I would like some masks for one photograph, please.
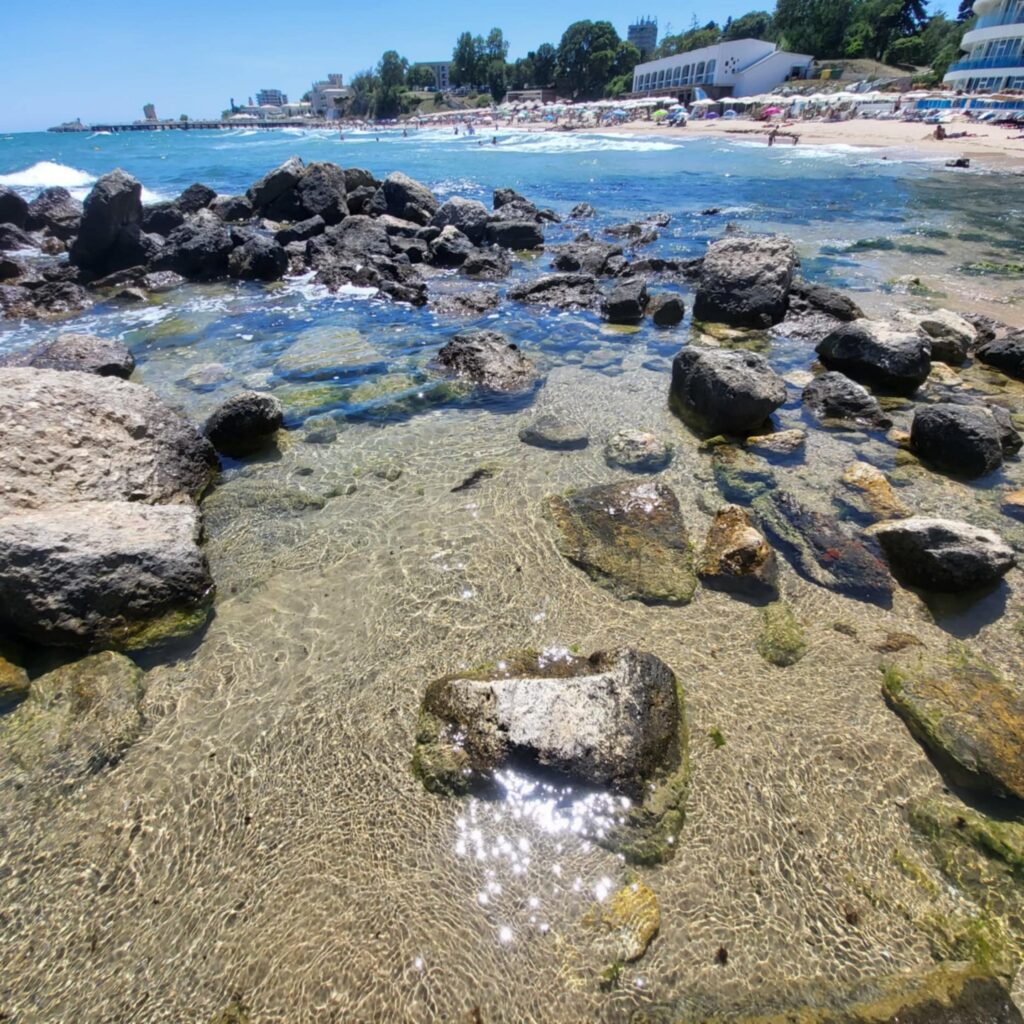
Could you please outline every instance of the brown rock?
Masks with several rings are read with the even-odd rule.
[[[772,598],[777,592],[777,563],[775,553],[763,536],[754,526],[746,511],[737,505],[730,504],[719,509],[710,528],[698,568],[698,575],[706,587]]]

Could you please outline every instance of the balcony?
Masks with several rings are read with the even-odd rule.
[[[1024,28],[1024,9],[1010,12],[1005,11],[978,17],[971,26],[970,31],[1012,24],[1019,24]]]
[[[991,57],[982,59],[961,61],[951,64],[947,73],[962,71],[968,71],[988,69],[1009,69],[1024,68],[1024,55],[1019,54],[1002,57]]]

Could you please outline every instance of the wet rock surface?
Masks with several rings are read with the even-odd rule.
[[[559,548],[562,554],[620,597],[660,603],[685,604],[691,600],[697,583],[689,537],[675,493],[666,485],[651,481],[601,485],[550,498],[546,501],[546,513],[559,531]]]
[[[83,334],[62,334],[52,341],[41,343],[29,349],[0,358],[0,366],[19,366],[55,370],[70,370],[125,379],[130,377],[135,367],[134,357],[121,342]]]
[[[1020,742],[1024,721],[1024,697],[1017,683],[983,662],[963,653],[931,662],[922,657],[907,658],[885,669],[883,688],[884,697],[957,785],[1024,800],[1024,746]]]
[[[912,517],[877,524],[869,529],[868,533],[879,541],[893,567],[902,578],[912,585],[931,590],[952,592],[981,587],[997,582],[1018,563],[1011,547],[996,533],[964,522],[924,517]]]
[[[520,441],[535,447],[556,450],[579,450],[587,447],[589,439],[586,429],[573,421],[551,414],[543,414],[519,430]]]
[[[884,413],[876,398],[862,386],[841,373],[831,371],[820,375],[804,388],[802,396],[804,404],[822,426],[846,429],[886,429],[892,425],[892,419]]]
[[[194,631],[206,619],[213,594],[213,583],[206,559],[199,546],[201,528],[198,512],[192,504],[154,505],[123,501],[81,501],[0,517],[0,619],[8,633],[39,644],[86,648],[137,648]]]
[[[911,449],[923,459],[938,468],[966,477],[978,477],[994,471],[1002,465],[1004,456],[1015,453],[1021,446],[1021,438],[999,413],[985,406],[940,403],[915,410],[911,431]]]
[[[140,706],[144,692],[144,673],[124,655],[105,652],[68,664],[34,680],[24,701],[7,717],[0,720],[0,758],[20,781],[46,781],[66,789],[117,762],[139,735],[145,723]]]
[[[923,330],[903,330],[881,322],[865,320],[856,320],[838,327],[815,348],[821,361],[829,369],[839,371],[863,383],[874,385],[902,394],[911,394],[924,382],[929,373],[931,356],[931,340]]]
[[[1024,380],[1024,330],[1019,330],[1005,336],[995,338],[977,346],[975,356],[983,363],[997,369],[1018,380]]]
[[[744,509],[730,503],[717,511],[708,533],[698,566],[698,575],[704,586],[727,591],[754,598],[770,598],[777,594],[777,561],[774,552]]]
[[[454,337],[437,354],[437,365],[457,377],[496,391],[514,392],[528,389],[536,382],[537,374],[533,366],[515,345],[511,344],[504,335],[494,331],[480,330],[464,332]]]
[[[797,261],[793,244],[787,239],[737,235],[711,243],[703,259],[694,306],[694,315],[698,320],[724,323],[738,327],[768,327],[781,321],[785,315],[790,287]]]
[[[740,435],[749,434],[764,426],[769,417],[786,399],[785,383],[770,367],[765,358],[752,352],[730,351],[686,347],[673,360],[671,392],[680,409],[702,429],[712,434],[722,433]]]
[[[232,397],[217,408],[206,421],[203,432],[218,451],[231,456],[241,456],[257,450],[267,444],[282,426],[284,417],[282,406],[278,399],[271,395],[250,391],[246,391]]]
[[[508,297],[513,300],[531,304],[565,309],[596,310],[602,301],[601,293],[594,278],[587,274],[566,274],[545,275],[533,281],[515,285],[508,290]]]
[[[671,446],[652,433],[634,430],[619,430],[609,438],[604,449],[605,462],[610,466],[637,472],[657,472],[668,466],[672,458],[673,450]]]

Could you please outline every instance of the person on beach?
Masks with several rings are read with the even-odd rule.
[[[780,130],[778,126],[774,126],[771,130],[768,135],[767,143],[769,147],[773,146],[776,138],[778,135]]]
[[[944,126],[941,124],[937,124],[933,134],[934,139],[941,141],[946,139],[947,135]]]

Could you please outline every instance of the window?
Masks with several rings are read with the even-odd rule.
[[[696,75],[694,80],[696,84],[702,84],[704,81],[704,75],[706,66],[704,62],[699,62],[696,67]]]
[[[677,86],[681,84],[682,72],[682,67],[677,65],[673,72],[672,85]]]
[[[692,80],[691,71],[692,70],[691,65],[685,65],[683,69],[683,84],[691,84]]]
[[[714,84],[716,68],[716,60],[711,60],[707,62],[705,74],[705,80],[707,84]]]

